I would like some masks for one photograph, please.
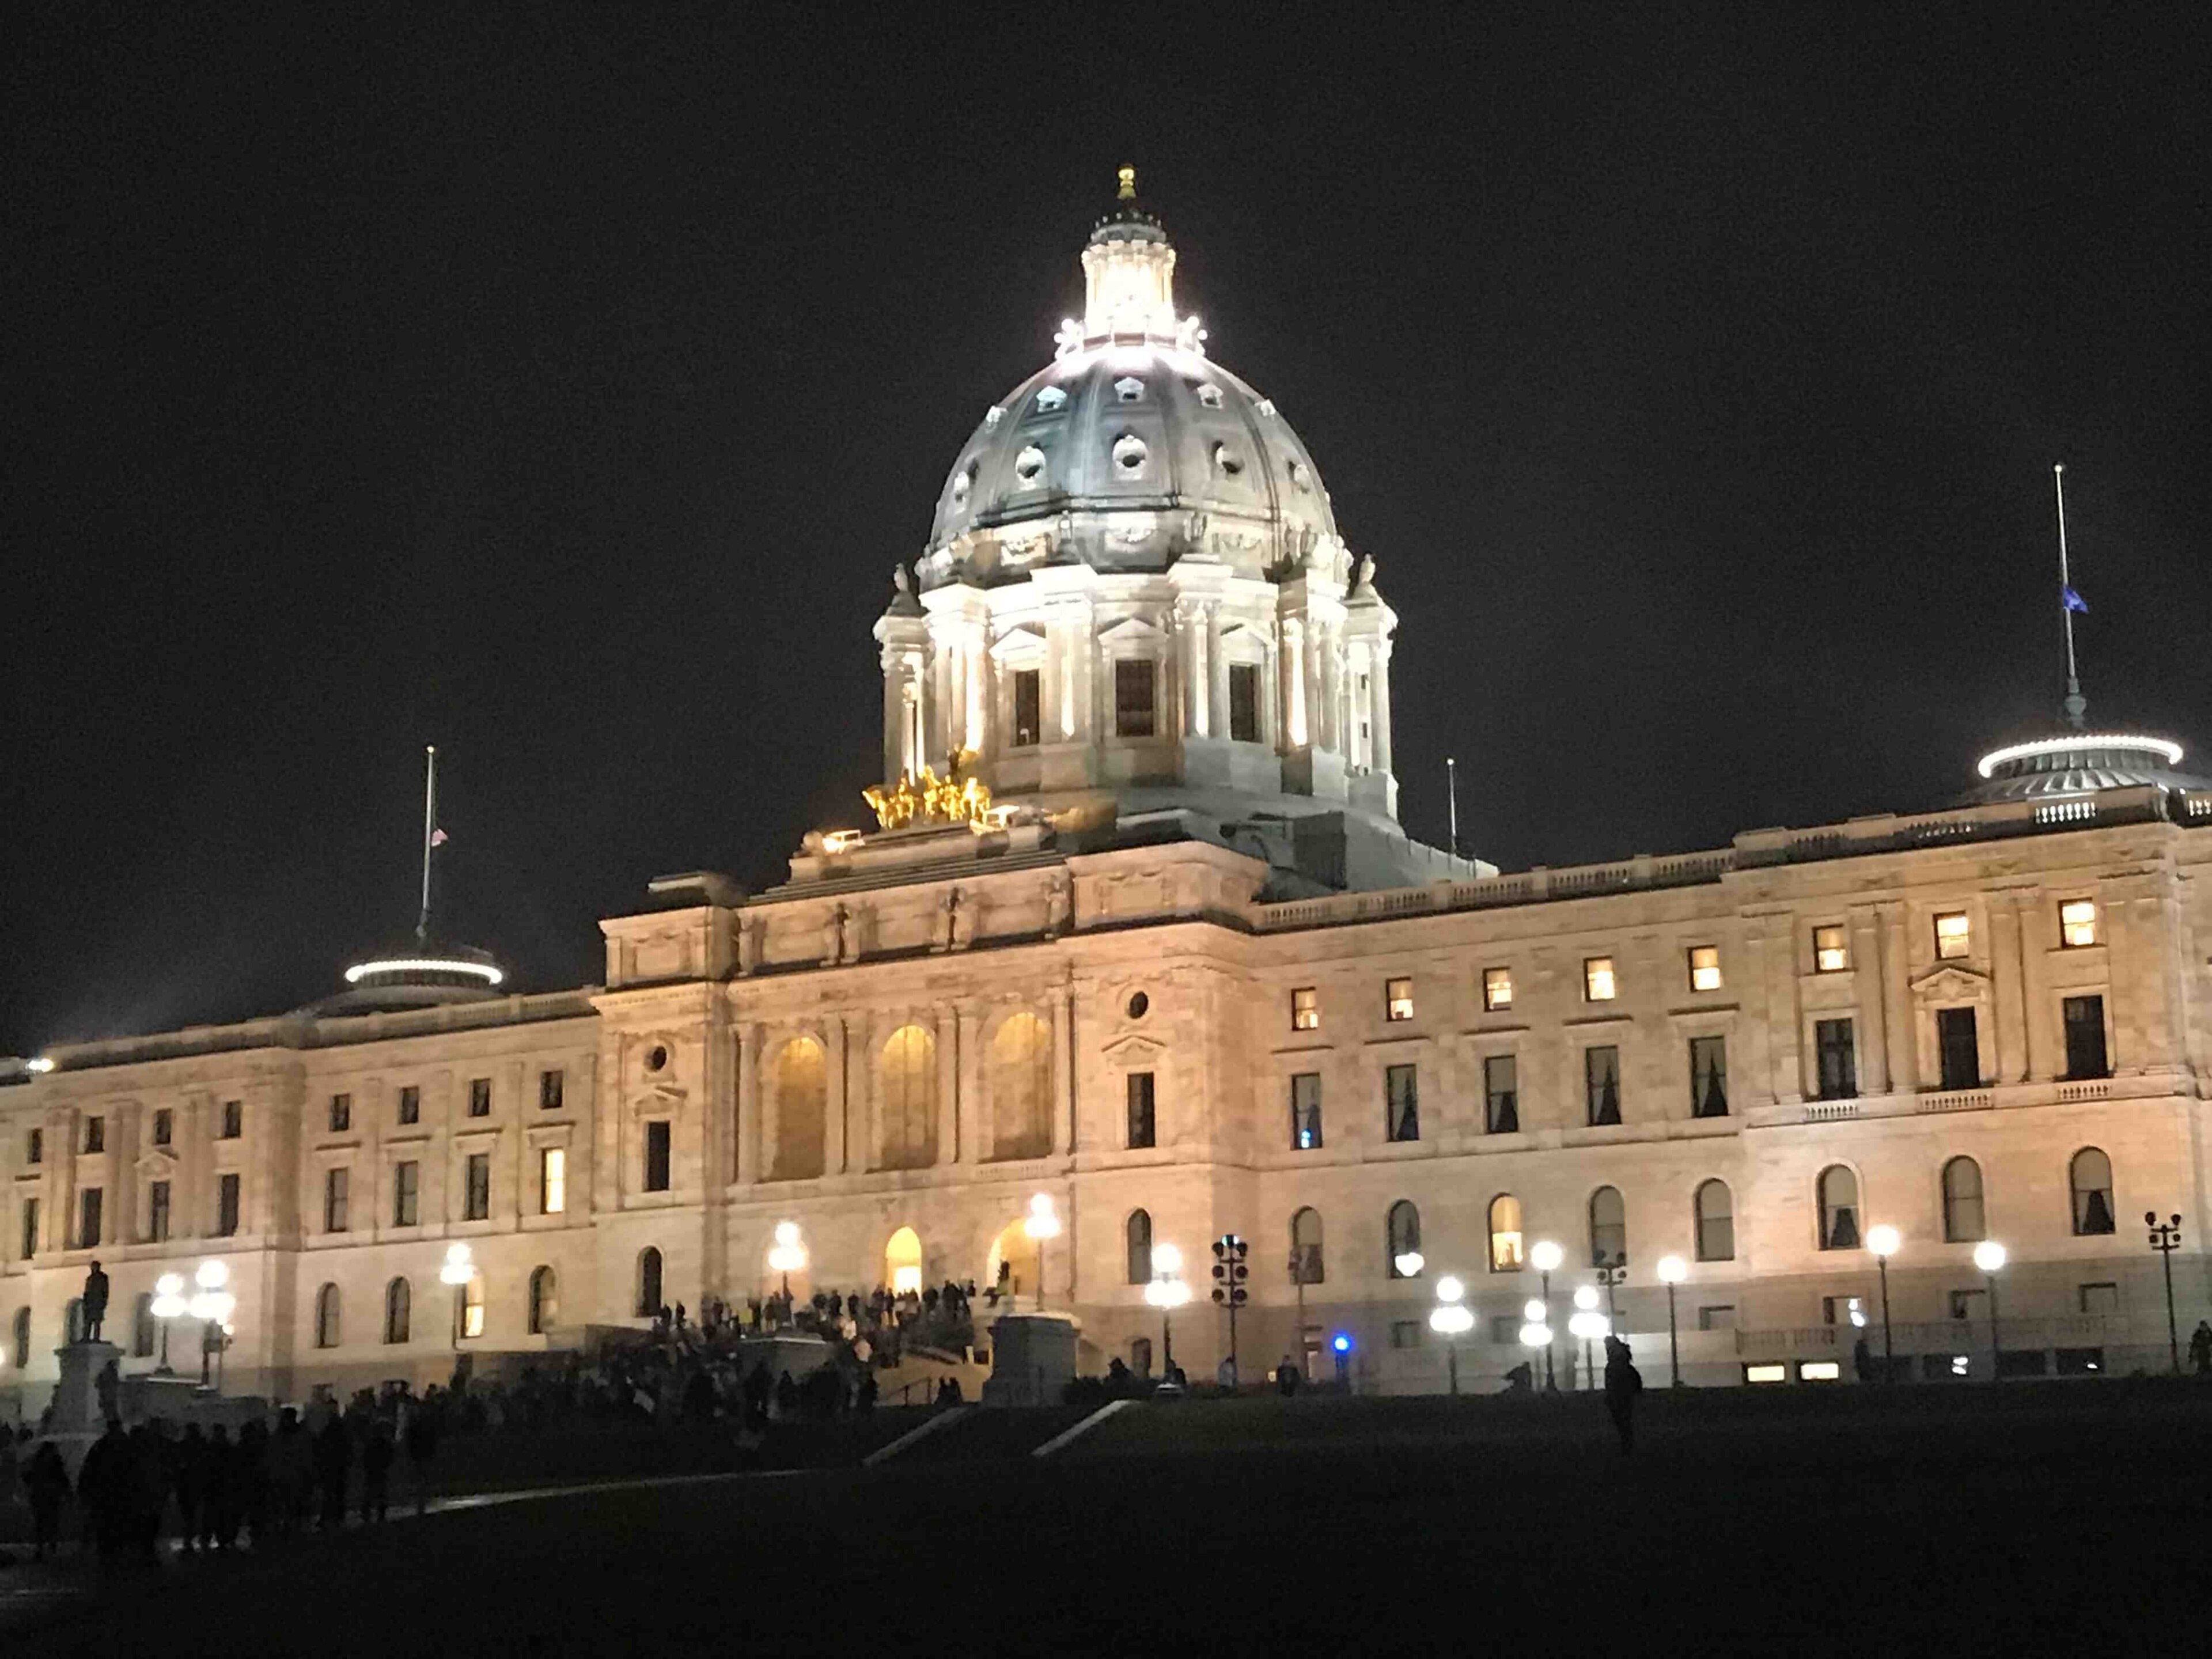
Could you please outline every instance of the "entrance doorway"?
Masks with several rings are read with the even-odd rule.
[[[884,1281],[894,1294],[919,1293],[922,1288],[922,1247],[917,1233],[910,1227],[902,1226],[890,1237],[884,1251]]]

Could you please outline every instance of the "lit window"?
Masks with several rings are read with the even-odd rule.
[[[1393,1022],[1411,1020],[1414,1015],[1411,978],[1395,978],[1388,981],[1386,986],[1387,1019]]]
[[[1305,988],[1292,990],[1292,1029],[1298,1030],[1316,1030],[1320,1024],[1316,988]]]
[[[1692,947],[1689,953],[1690,987],[1696,991],[1711,991],[1722,988],[1723,980],[1717,946]]]
[[[1513,1003],[1513,984],[1510,969],[1505,968],[1492,968],[1485,969],[1483,976],[1483,1005],[1486,1012],[1498,1012],[1510,1009]]]
[[[1846,971],[1850,967],[1845,930],[1841,925],[1815,927],[1814,936],[1815,967],[1817,972],[1828,973]]]
[[[2096,904],[2091,900],[2080,900],[2061,903],[2060,913],[2063,943],[2068,948],[2076,948],[2094,945],[2098,942]]]
[[[1782,1364],[1747,1364],[1745,1369],[1745,1378],[1747,1383],[1780,1383],[1788,1382],[1788,1367]]]
[[[481,1338],[484,1330],[483,1282],[480,1274],[471,1277],[460,1291],[461,1304],[460,1335],[464,1338]]]
[[[550,1148],[543,1151],[541,1157],[541,1212],[547,1214],[562,1213],[565,1210],[565,1148]]]
[[[1934,921],[1938,959],[1958,959],[1968,957],[1971,948],[1971,923],[1965,913],[1948,913],[1936,915]]]
[[[1800,1381],[1811,1382],[1833,1382],[1840,1379],[1840,1364],[1835,1361],[1807,1361],[1800,1363],[1798,1373]]]
[[[1584,964],[1586,1000],[1593,1002],[1615,1000],[1616,982],[1613,962],[1610,957],[1586,958]]]
[[[1522,1210],[1516,1198],[1510,1194],[1501,1194],[1495,1198],[1489,1208],[1490,1268],[1492,1273],[1518,1271],[1524,1266]]]
[[[1292,1115],[1292,1145],[1295,1150],[1311,1150],[1322,1146],[1322,1079],[1319,1073],[1295,1074],[1291,1080],[1291,1102]]]

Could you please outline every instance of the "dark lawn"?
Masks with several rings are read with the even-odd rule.
[[[730,1652],[1386,1652],[2124,1654],[2201,1650],[2212,1585],[2212,1387],[2109,1382],[1979,1389],[1724,1391],[1647,1398],[1638,1454],[1624,1462],[1595,1401],[1197,1401],[1133,1409],[1048,1463],[1005,1456],[1011,1431],[993,1425],[972,1460],[924,1463],[526,1502],[303,1544],[279,1557],[192,1563],[117,1583],[113,1603],[51,1630],[40,1652],[161,1653]]]

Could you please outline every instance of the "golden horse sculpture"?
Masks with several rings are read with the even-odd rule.
[[[926,763],[918,775],[905,772],[890,789],[871,787],[863,791],[864,799],[875,812],[880,829],[891,831],[918,824],[964,824],[979,830],[987,826],[993,811],[990,789],[974,776],[962,776],[963,769],[975,759],[975,751],[963,750],[952,756],[947,776],[940,780]]]

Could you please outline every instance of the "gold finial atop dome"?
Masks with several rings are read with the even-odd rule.
[[[1117,200],[1132,201],[1136,198],[1136,172],[1133,165],[1123,165],[1117,170],[1118,185]]]

